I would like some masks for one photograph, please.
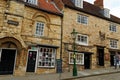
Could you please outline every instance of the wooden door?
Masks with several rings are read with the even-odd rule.
[[[36,64],[37,51],[31,50],[29,50],[28,53],[28,59],[26,72],[35,72]]]

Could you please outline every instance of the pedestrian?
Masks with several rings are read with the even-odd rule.
[[[119,59],[119,55],[120,54],[116,53],[114,59],[115,57],[115,69],[117,69],[117,65],[119,65],[120,57]]]
[[[119,69],[120,67],[120,54],[118,54],[119,56]]]

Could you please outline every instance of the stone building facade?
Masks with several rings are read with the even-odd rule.
[[[54,4],[50,2],[46,2],[45,0],[42,1],[42,6],[40,0],[36,0],[36,2],[31,2],[24,0],[0,0],[0,61],[0,74],[4,75],[5,74],[21,75],[25,75],[26,72],[32,72],[40,74],[41,73],[55,73],[56,71],[56,60],[60,58],[61,37],[61,19],[62,15],[60,11],[58,10],[57,9]]]
[[[82,0],[62,0],[64,4],[64,7],[63,12],[64,10],[63,25],[63,45],[62,49],[63,53],[62,61],[63,59],[63,71],[72,71],[73,67],[74,57],[75,57],[78,71],[80,70],[89,69],[93,69],[107,67],[114,66],[114,57],[115,53],[119,53],[120,51],[120,41],[119,43],[120,38],[119,33],[120,35],[120,30],[119,32],[120,26],[120,19],[114,16],[109,13],[109,9],[104,8],[103,1],[104,0],[97,0],[93,3],[95,4],[91,4]],[[77,33],[75,42],[76,44],[76,51],[75,49],[76,58],[74,55],[73,44],[73,40],[71,34],[73,30],[74,29],[75,29]]]
[[[63,71],[64,72],[68,71],[72,71],[73,67],[73,59],[76,58],[76,63],[78,71],[79,70],[89,69],[93,69],[113,66],[114,64],[114,57],[115,53],[120,53],[120,35],[119,37],[120,31],[120,19],[114,16],[109,13],[109,9],[104,8],[103,1],[104,0],[96,0],[93,5],[89,3],[82,0],[0,0],[0,74],[24,75],[28,72],[37,73],[37,74],[50,73],[54,73]],[[77,31],[75,42],[75,46],[76,50],[74,51],[73,48],[73,43],[74,41],[71,35],[71,34],[73,30]],[[75,52],[76,55],[72,55]]]

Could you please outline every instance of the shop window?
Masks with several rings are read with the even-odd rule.
[[[39,48],[38,62],[38,67],[55,67],[55,62],[56,58],[55,57],[56,53],[56,49],[52,48],[42,47]]]
[[[69,52],[69,64],[73,64],[74,62],[74,56],[75,58],[76,60],[76,64],[84,65],[84,54],[82,53],[75,53],[77,55],[75,56],[74,55],[74,52]]]

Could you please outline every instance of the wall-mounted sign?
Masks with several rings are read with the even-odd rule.
[[[9,21],[6,23],[17,26],[19,25],[19,22],[11,20],[7,20]]]
[[[56,59],[57,66],[56,71],[58,73],[62,73],[62,60],[60,59]]]

